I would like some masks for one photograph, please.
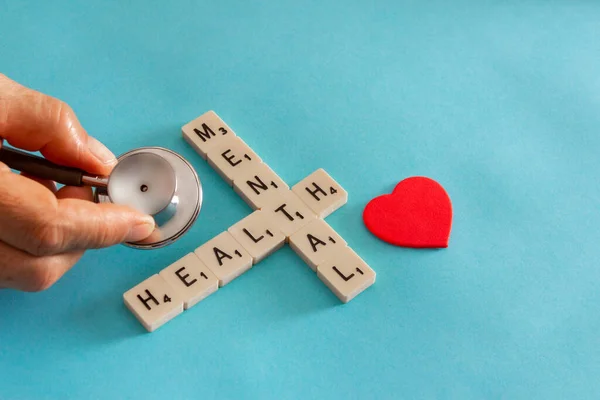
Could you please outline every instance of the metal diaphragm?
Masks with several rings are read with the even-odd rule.
[[[202,187],[199,179],[193,167],[182,157],[173,151],[159,147],[146,147],[136,149],[121,155],[108,180],[107,188],[96,188],[95,201],[99,203],[112,203],[126,205],[154,217],[156,224],[154,232],[147,238],[139,242],[124,244],[130,247],[141,249],[155,249],[171,244],[187,232],[197,218],[202,204]]]

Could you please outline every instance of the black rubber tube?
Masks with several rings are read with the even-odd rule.
[[[25,152],[11,148],[7,148],[3,146],[0,150],[0,162],[4,163],[12,169],[20,171],[41,179],[45,179],[69,186],[83,186],[82,178],[85,172],[78,169],[61,166],[53,163],[41,157]]]

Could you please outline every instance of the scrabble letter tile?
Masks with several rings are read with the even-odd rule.
[[[320,218],[324,218],[336,210],[347,202],[348,196],[347,192],[330,176],[322,169],[318,169],[293,187],[292,191],[300,197]]]
[[[285,236],[288,242],[290,236],[309,223],[316,219],[315,213],[291,191],[287,191],[272,199],[262,210],[268,218],[270,218]]]
[[[164,279],[157,274],[155,274],[126,292],[123,295],[125,305],[136,317],[149,332],[153,331],[176,316],[183,312],[183,300],[179,295],[176,290],[169,285]]]
[[[252,164],[260,164],[261,160],[259,156],[255,154],[253,150],[239,137],[231,136],[216,145],[208,152],[207,159],[210,166],[218,172],[220,176],[232,186],[234,178],[245,170]]]
[[[229,136],[236,136],[233,130],[222,121],[214,111],[209,111],[183,126],[182,131],[184,139],[200,154],[203,159],[206,159],[208,151]]]
[[[228,229],[231,234],[250,254],[253,259],[253,264],[256,264],[276,250],[284,245],[285,237],[276,226],[275,223],[265,216],[264,212],[259,210],[254,212]]]
[[[171,287],[173,287],[184,301],[184,309],[187,310],[214,292],[218,290],[219,281],[212,271],[193,253],[190,253],[161,271],[159,274]]]
[[[376,276],[375,272],[353,251],[349,248],[337,252],[327,260],[319,265],[317,269],[317,275],[342,302],[347,303],[375,282]]]
[[[238,243],[229,232],[225,231],[198,248],[194,252],[200,259],[214,274],[219,280],[219,286],[222,287],[248,270],[252,267],[252,258],[239,242]]]
[[[292,235],[289,240],[290,246],[310,267],[313,271],[317,271],[317,266],[328,258],[333,254],[340,251],[346,247],[346,243],[324,220],[316,219]]]
[[[290,189],[288,185],[284,182],[265,164],[256,164],[246,169],[238,176],[234,180],[233,189],[255,210],[260,209],[270,201],[274,197]]]

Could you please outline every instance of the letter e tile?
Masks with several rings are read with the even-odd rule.
[[[233,180],[252,165],[257,165],[261,163],[261,159],[241,138],[232,136],[214,146],[208,153],[207,160],[209,165],[231,186],[233,185]]]
[[[209,268],[193,253],[190,253],[162,270],[159,274],[171,287],[173,287],[184,300],[184,309],[187,310],[217,290],[219,285],[219,280]]]

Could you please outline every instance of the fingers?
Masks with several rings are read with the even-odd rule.
[[[48,288],[67,272],[82,256],[83,252],[75,252],[41,257],[37,257],[20,250],[14,248],[4,243],[0,242],[0,288],[9,288],[31,292],[35,292],[44,290]]]
[[[57,199],[67,199],[67,198],[84,200],[89,201],[93,201],[93,195],[92,188],[84,186],[82,187],[65,186],[59,190],[56,194]]]
[[[136,242],[144,239],[151,235],[155,227],[155,222],[152,217],[137,213],[127,207],[108,203],[98,204],[84,200],[67,198],[58,200],[58,205],[56,217],[48,222],[46,226],[42,231],[41,237],[48,236],[42,247],[41,254],[46,254],[83,249],[102,248],[125,242]]]
[[[25,173],[21,172],[21,176],[23,176],[32,180],[42,185],[52,192],[52,193],[56,193],[57,191],[56,183],[52,181],[48,180],[40,179],[38,178]]]
[[[32,180],[13,173],[4,165],[0,163],[0,228],[0,241],[33,255],[42,256],[92,248],[106,247],[123,242],[137,242],[149,236],[154,229],[154,221],[151,217],[124,206],[112,204],[97,204],[89,201],[91,194],[87,188],[64,188],[57,192],[58,198],[45,188]]]
[[[30,151],[40,151],[48,159],[59,164],[79,168],[91,173],[108,175],[116,162],[115,156],[104,146],[95,139],[87,135],[71,108],[64,102],[36,91],[27,88],[0,74],[0,138],[4,138],[13,146]]]

